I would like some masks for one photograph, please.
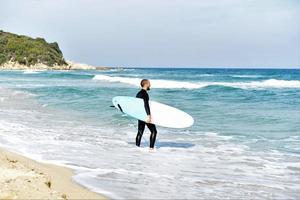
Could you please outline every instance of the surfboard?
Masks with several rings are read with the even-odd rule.
[[[160,126],[172,128],[186,128],[192,126],[194,122],[194,120],[190,115],[183,111],[168,105],[164,104],[154,101],[149,101],[152,119],[151,123]],[[144,103],[143,99],[133,97],[125,96],[115,96],[112,100],[114,107],[126,114],[134,118],[142,121],[146,121],[147,115],[144,107]]]

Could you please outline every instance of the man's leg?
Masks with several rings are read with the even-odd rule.
[[[157,133],[156,126],[153,124],[148,123],[150,124],[148,124],[147,122],[147,126],[151,132],[150,139],[150,148],[154,148],[156,137]]]
[[[138,146],[139,148],[141,141],[142,137],[145,127],[145,122],[144,122],[140,120],[138,120],[138,132],[136,138],[136,146]]]

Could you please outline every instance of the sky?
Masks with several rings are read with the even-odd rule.
[[[66,59],[98,66],[153,67],[259,67],[300,68],[300,0],[0,0],[0,30],[36,37],[43,37],[49,42],[57,41]]]

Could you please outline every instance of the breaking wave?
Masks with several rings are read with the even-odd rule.
[[[265,76],[262,75],[230,75],[231,77],[240,78],[260,78]]]
[[[38,74],[43,72],[46,70],[26,70],[22,73],[27,74]]]
[[[152,80],[151,81],[151,87],[154,88],[179,88],[192,89],[196,89],[207,86],[206,84],[194,83],[180,81],[166,80],[162,80],[154,79]],[[97,75],[92,79],[97,80],[98,80],[110,82],[115,82],[124,83],[140,87],[140,83],[141,79],[137,78],[123,77],[115,77],[104,75]]]
[[[300,81],[296,80],[281,80],[273,79],[269,79],[267,80],[260,81],[244,82],[215,82],[210,84],[213,85],[217,85],[221,86],[237,88],[244,89],[258,89],[277,88],[300,88]]]
[[[186,89],[197,89],[209,86],[219,86],[236,88],[245,89],[258,89],[279,88],[300,88],[300,81],[296,80],[285,80],[269,79],[260,81],[242,82],[194,82],[180,81],[168,80],[152,79],[151,82],[152,88],[181,89],[179,88]],[[141,78],[129,77],[118,77],[103,75],[95,75],[93,79],[102,81],[123,83],[139,87]]]

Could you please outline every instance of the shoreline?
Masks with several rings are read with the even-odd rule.
[[[19,154],[10,151],[0,146],[0,199],[99,199],[103,200],[107,199],[105,196],[91,191],[75,182],[72,178],[74,172],[68,168],[51,164],[41,163]]]
[[[67,70],[65,71],[74,70],[106,70],[113,69],[113,67],[103,66],[94,66],[82,63],[79,63],[67,60],[66,63],[68,64],[64,65],[58,65],[48,66],[42,63],[36,63],[38,64],[28,66],[23,64],[20,64],[16,62],[12,62],[10,61],[6,63],[0,64],[0,71],[11,70],[23,70],[27,71],[42,70],[50,70],[48,71],[56,70]]]

